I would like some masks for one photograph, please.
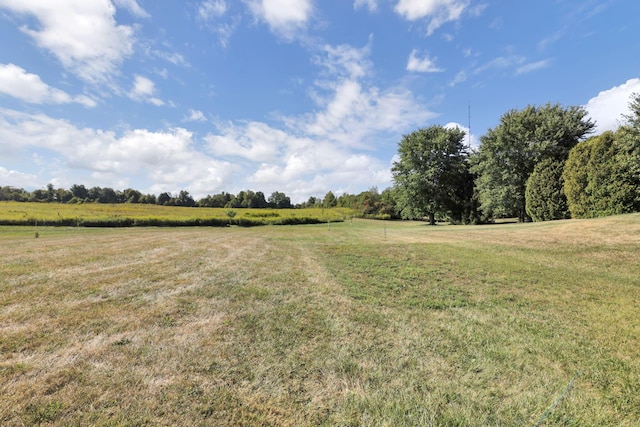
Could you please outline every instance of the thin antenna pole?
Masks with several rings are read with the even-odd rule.
[[[471,149],[471,106],[469,101],[468,108],[468,148]]]

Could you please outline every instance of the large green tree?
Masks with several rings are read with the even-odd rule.
[[[623,127],[615,133],[609,131],[580,143],[571,151],[564,168],[564,187],[572,217],[587,218],[626,213],[640,210],[640,177],[638,173],[638,161],[640,161],[640,139],[634,138],[633,133],[629,128]]]
[[[392,169],[394,183],[398,197],[397,202],[403,218],[419,218],[428,217],[430,224],[435,224],[436,215],[451,217],[452,213],[457,210],[462,203],[458,196],[460,187],[464,185],[464,181],[467,175],[466,152],[463,142],[466,133],[458,128],[447,128],[437,125],[417,130],[403,137],[399,144],[398,151],[398,160],[394,162]]]
[[[581,140],[592,131],[595,125],[590,119],[586,119],[587,112],[581,107],[574,106],[565,108],[557,104],[549,104],[542,106],[529,106],[521,110],[511,110],[501,117],[499,125],[491,129],[481,137],[480,149],[475,156],[472,171],[477,175],[476,186],[482,210],[492,216],[517,216],[521,222],[526,219],[526,184],[537,163],[548,158],[563,162],[567,157],[570,150]]]

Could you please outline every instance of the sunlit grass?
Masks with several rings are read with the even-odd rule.
[[[536,425],[635,425],[640,417],[640,262],[640,214],[593,220],[483,226],[426,226],[420,223],[362,221],[293,227],[231,228],[152,228],[102,229],[39,227],[39,238],[34,238],[34,227],[0,227],[0,425],[305,425]]]
[[[141,204],[102,204],[96,203],[72,204],[19,202],[0,202],[0,225],[23,225],[102,226],[189,226],[210,225],[217,226],[236,225],[251,226],[256,225],[318,223],[342,221],[353,216],[353,210],[345,208],[267,209],[240,209],[183,207]]]

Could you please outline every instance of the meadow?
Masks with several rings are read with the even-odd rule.
[[[246,227],[112,228],[58,227],[29,227],[0,227],[0,426],[38,425],[331,426],[539,426],[637,426],[640,415],[640,214],[589,220],[474,226],[428,226],[423,223],[358,220],[316,225]]]
[[[231,225],[247,226],[309,224],[343,221],[353,216],[353,210],[344,208],[264,209],[179,207],[147,204],[104,204],[94,203],[72,204],[26,202],[11,202],[1,201],[0,206],[0,225],[35,225],[105,227],[158,226],[168,227],[185,226],[219,226],[223,227]]]

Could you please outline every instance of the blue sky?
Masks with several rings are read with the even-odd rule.
[[[633,0],[232,0],[0,0],[0,139],[0,183],[32,190],[50,183],[67,189],[73,184],[123,189],[131,187],[149,193],[189,191],[196,198],[225,191],[284,191],[295,203],[327,193],[358,193],[376,185],[381,190],[391,185],[390,167],[403,134],[434,124],[468,127],[470,105],[472,145],[510,109],[550,103],[584,106],[602,131],[616,128],[633,92],[640,92],[640,2]]]

